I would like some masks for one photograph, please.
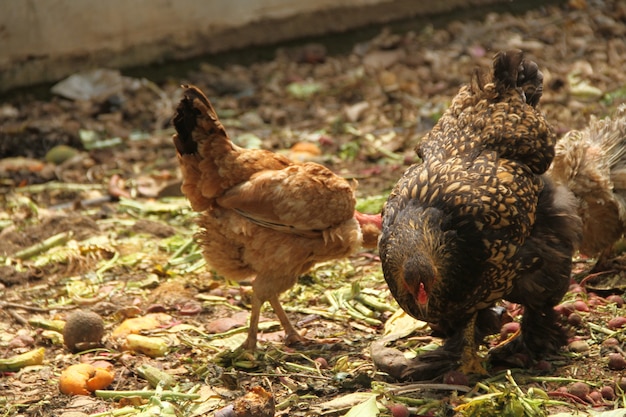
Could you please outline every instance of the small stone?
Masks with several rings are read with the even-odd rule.
[[[393,417],[409,417],[410,413],[406,405],[402,404],[394,404],[389,407],[389,409]]]
[[[608,322],[607,327],[612,330],[615,330],[623,327],[626,326],[626,317],[622,316],[618,316],[613,318]]]
[[[578,340],[571,342],[568,347],[569,351],[577,353],[583,353],[589,351],[590,348],[587,342],[582,340]]]
[[[592,390],[589,394],[589,398],[591,399],[593,403],[599,403],[603,401],[603,399],[602,395],[599,391],[595,390]]]
[[[621,308],[624,304],[624,299],[620,296],[615,294],[607,297],[606,298],[607,301],[611,303],[615,303],[617,306]]]
[[[609,369],[614,370],[621,370],[626,369],[626,361],[622,355],[618,353],[612,353],[608,355],[608,365]]]
[[[575,300],[573,303],[574,309],[578,311],[585,312],[590,312],[588,304],[584,301],[582,300]]]
[[[586,401],[588,396],[590,392],[590,388],[589,385],[583,382],[575,382],[570,385],[567,390],[569,393],[577,397]]]
[[[466,375],[459,371],[454,370],[448,372],[443,376],[443,380],[445,384],[456,385],[469,385],[469,380]]]
[[[582,323],[582,316],[575,312],[569,315],[567,319],[568,323],[572,326],[576,327],[580,327]]]
[[[320,369],[328,369],[329,366],[327,361],[326,359],[322,357],[319,357],[315,359],[315,361],[318,365]]]
[[[609,401],[611,401],[615,399],[615,392],[613,387],[609,386],[603,386],[600,391],[601,394],[603,398]]]

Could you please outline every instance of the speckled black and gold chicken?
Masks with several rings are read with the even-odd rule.
[[[558,325],[553,307],[561,300],[569,285],[573,253],[581,238],[581,222],[576,212],[576,200],[568,188],[555,186],[545,174],[555,154],[556,134],[536,107],[542,94],[543,76],[536,63],[524,58],[520,50],[497,53],[491,72],[486,74],[477,73],[469,84],[462,88],[437,124],[421,143],[417,151],[422,161],[410,167],[395,186],[383,210],[383,231],[379,246],[385,279],[400,306],[412,316],[430,323],[445,337],[445,344],[435,351],[422,355],[399,371],[399,378],[429,379],[459,365],[463,373],[485,373],[476,349],[486,334],[499,330],[496,314],[492,308],[502,298],[524,305],[521,334],[507,344],[494,348],[491,359],[507,360],[514,353],[526,354],[529,360],[554,352],[567,342],[566,333]]]

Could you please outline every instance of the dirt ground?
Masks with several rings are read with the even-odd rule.
[[[209,57],[182,76],[170,75],[166,81],[123,76],[113,70],[91,76],[92,87],[79,99],[72,84],[58,86],[46,101],[26,94],[5,98],[0,107],[0,358],[28,359],[21,367],[0,359],[0,416],[264,416],[392,416],[406,415],[393,404],[405,404],[412,415],[513,415],[593,415],[626,407],[622,374],[626,366],[622,326],[624,277],[618,270],[589,276],[593,260],[576,257],[571,290],[564,300],[573,342],[566,350],[532,370],[493,370],[489,376],[468,378],[454,374],[434,383],[400,384],[374,366],[369,348],[385,333],[398,333],[397,348],[408,355],[439,342],[424,326],[403,316],[384,283],[376,251],[363,251],[343,261],[318,265],[280,298],[298,328],[314,338],[336,338],[338,342],[291,349],[281,344],[282,334],[272,310],[266,305],[259,352],[256,356],[227,354],[244,340],[249,309],[250,287],[225,281],[205,267],[194,239],[194,214],[180,192],[180,174],[171,139],[173,131],[170,121],[182,92],[180,84],[194,83],[208,94],[229,133],[240,146],[268,148],[296,159],[318,161],[342,176],[358,180],[359,208],[375,213],[404,169],[416,160],[413,148],[437,120],[459,88],[479,68],[488,68],[495,51],[519,47],[538,63],[545,77],[541,109],[560,134],[585,126],[591,116],[608,117],[626,97],[626,4],[622,1],[571,0],[559,6],[547,6],[520,14],[490,13],[477,20],[454,20],[440,26],[419,25],[408,31],[382,30],[377,37],[355,44],[349,54],[333,54],[320,42],[277,48],[274,59],[247,65],[216,65]],[[71,365],[105,360],[114,378],[105,391],[76,396],[59,393],[60,376]],[[102,345],[79,346],[73,353],[63,343],[63,325],[76,310],[96,312],[103,320]],[[125,338],[133,318],[143,335],[153,338],[136,347]],[[167,376],[146,377],[146,369],[163,371]],[[258,411],[239,412],[236,407],[258,405]],[[274,403],[274,415],[268,410],[267,401]],[[579,394],[580,382],[590,391]]]

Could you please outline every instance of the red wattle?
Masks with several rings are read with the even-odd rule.
[[[428,296],[423,283],[420,283],[419,287],[417,300],[419,304],[426,304],[428,300]]]

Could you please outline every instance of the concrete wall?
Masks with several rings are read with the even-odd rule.
[[[422,0],[319,0],[312,1],[290,0],[10,0],[0,0],[0,92],[15,87],[57,80],[82,69],[103,66],[117,68],[147,64],[167,59],[180,59],[258,44],[267,44],[305,36],[342,31],[372,23],[381,23],[422,14],[437,13],[461,7],[506,1],[502,0],[444,0],[433,2]]]

